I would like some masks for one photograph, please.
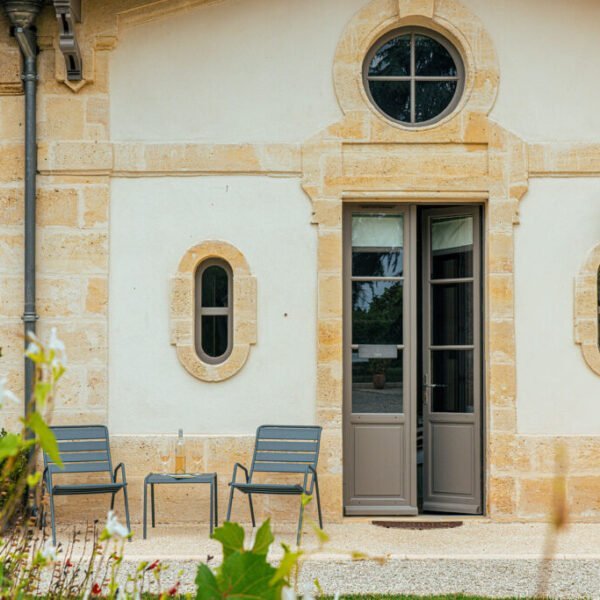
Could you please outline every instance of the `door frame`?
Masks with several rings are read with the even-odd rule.
[[[343,512],[345,516],[380,515],[416,516],[420,514],[417,505],[417,469],[416,454],[417,420],[417,402],[422,390],[419,363],[423,349],[422,342],[423,328],[419,329],[417,315],[422,308],[418,293],[422,277],[421,266],[417,263],[421,258],[421,242],[419,210],[423,208],[449,208],[462,206],[477,208],[479,212],[477,235],[479,242],[480,286],[479,321],[480,399],[480,424],[479,461],[481,466],[480,491],[481,505],[479,515],[486,515],[487,499],[487,470],[486,445],[488,426],[488,414],[486,392],[486,362],[487,340],[486,334],[487,278],[486,234],[487,204],[481,200],[477,202],[452,200],[445,202],[420,201],[412,198],[410,202],[386,197],[381,203],[357,198],[345,198],[342,207],[342,367],[342,436]],[[374,212],[404,212],[408,221],[405,226],[405,271],[404,332],[404,375],[409,396],[404,398],[404,415],[412,414],[411,418],[407,419],[411,457],[408,477],[410,482],[410,508],[402,509],[387,504],[358,506],[348,505],[353,468],[349,458],[353,449],[350,437],[350,425],[352,394],[351,383],[351,341],[347,340],[351,327],[351,278],[349,272],[351,268],[351,211]]]

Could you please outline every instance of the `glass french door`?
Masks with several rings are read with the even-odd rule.
[[[479,514],[481,510],[481,320],[480,242],[479,209],[475,207],[451,207],[425,210],[422,217],[422,269],[423,315],[422,349],[423,361],[423,511]]]
[[[406,276],[412,273],[410,214],[408,209],[365,209],[357,207],[345,211],[345,276],[344,280],[345,320],[344,356],[345,366],[344,438],[345,472],[344,489],[346,514],[416,514],[414,443],[414,424],[411,416],[414,412],[412,353],[407,350],[405,340],[412,337],[410,316],[412,303],[410,294],[413,287]]]
[[[421,508],[426,511],[468,513],[481,512],[481,411],[480,258],[479,207],[464,206],[418,210],[416,206],[377,207],[350,205],[344,210],[344,508],[347,515],[417,515],[419,495],[422,499]]]

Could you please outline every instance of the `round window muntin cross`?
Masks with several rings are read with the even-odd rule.
[[[373,45],[367,54],[363,63],[363,85],[371,104],[376,111],[388,120],[405,127],[414,128],[424,127],[438,123],[455,110],[462,97],[465,86],[465,68],[461,53],[457,49],[448,39],[435,31],[426,28],[413,26],[394,29],[378,39]],[[446,49],[453,61],[456,68],[456,76],[427,76],[415,74],[415,35],[419,35],[433,39]],[[442,111],[428,120],[416,122],[415,117],[415,106],[416,88],[415,81],[456,81],[456,86],[453,97]],[[392,40],[403,36],[410,36],[410,73],[406,76],[369,76],[369,70],[373,59],[383,46]],[[381,107],[373,97],[369,83],[371,81],[406,81],[410,83],[410,121],[399,120],[388,113]]]

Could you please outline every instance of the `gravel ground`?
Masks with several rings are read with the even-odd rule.
[[[393,559],[383,564],[372,561],[337,561],[315,560],[305,562],[301,571],[300,586],[309,585],[317,578],[325,593],[356,594],[379,593],[412,594],[419,595],[460,593],[493,597],[531,597],[536,596],[541,569],[550,569],[549,585],[546,594],[554,598],[579,598],[600,599],[600,560],[559,559],[544,565],[537,560],[525,559],[513,560],[474,558],[466,560],[444,559]],[[167,589],[177,581],[181,582],[180,592],[193,592],[195,588],[194,581],[197,565],[196,561],[167,561],[168,567],[162,578],[163,589]],[[123,574],[135,569],[135,564],[128,563],[124,565]]]

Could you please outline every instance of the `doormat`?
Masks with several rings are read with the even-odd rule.
[[[463,525],[463,521],[372,521],[372,524],[380,527],[417,530],[442,529],[447,529],[459,527]]]

